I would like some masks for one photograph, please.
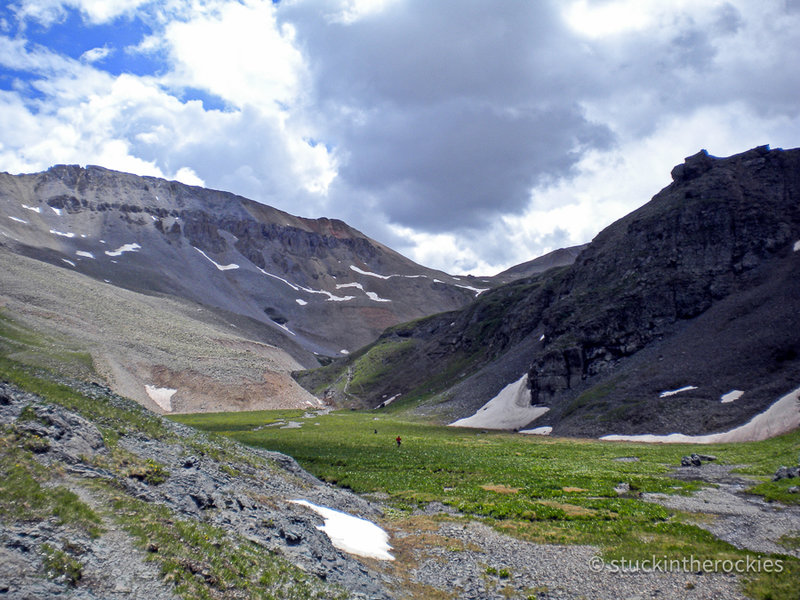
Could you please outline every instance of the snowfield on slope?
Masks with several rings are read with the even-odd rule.
[[[800,387],[774,402],[766,411],[755,416],[747,423],[726,432],[703,435],[686,435],[679,433],[674,433],[667,435],[644,434],[640,435],[607,435],[599,439],[609,441],[645,442],[660,443],[692,443],[703,444],[758,441],[786,433],[800,426]]]
[[[530,405],[530,393],[527,386],[528,378],[527,372],[523,377],[505,387],[493,398],[482,407],[472,416],[460,419],[448,425],[455,427],[462,427],[510,430],[524,426],[546,413],[550,408]]]

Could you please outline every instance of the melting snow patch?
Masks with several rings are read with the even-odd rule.
[[[76,255],[79,256],[87,258],[94,259],[95,257],[91,252],[83,251],[78,250],[80,251],[76,251]]]
[[[109,256],[121,256],[125,252],[133,252],[142,248],[138,243],[132,243],[130,244],[125,244],[113,251],[105,251],[105,254]]]
[[[75,234],[71,232],[61,232],[53,229],[49,229],[50,233],[53,234],[64,237],[71,238],[75,237]]]
[[[209,257],[201,250],[199,248],[193,247],[196,250],[201,254],[209,261],[216,266],[217,269],[221,271],[237,269],[240,268],[238,264],[221,265],[217,263]]]
[[[470,290],[475,292],[476,297],[480,295],[482,293],[488,290],[490,288],[477,288],[469,286],[457,284],[453,284],[457,287],[458,287]]]
[[[42,212],[41,211],[40,207],[36,207],[25,205],[27,204],[21,204],[22,208],[38,213]]]
[[[324,518],[324,525],[317,527],[328,536],[334,546],[342,551],[360,556],[382,560],[395,560],[389,552],[392,548],[388,543],[389,536],[383,529],[369,521],[349,514],[325,507],[316,505],[304,500],[294,500],[289,501],[309,508]]]
[[[338,352],[343,355],[349,355],[349,351],[345,349],[342,349]]]
[[[66,263],[73,267],[76,267],[76,265],[73,261],[63,258],[61,260]]]
[[[399,397],[400,397],[401,394],[395,394],[395,395],[389,398],[374,408],[376,409],[380,409],[386,407]]]
[[[341,297],[324,290],[316,290],[296,285],[281,277],[270,273],[259,267],[256,268],[263,274],[281,281],[290,287],[295,291],[304,291],[313,294],[319,294],[328,296],[327,301],[348,301],[354,299],[354,296],[347,296]]]
[[[280,429],[298,429],[302,427],[302,422],[290,421],[284,425],[281,426]]]
[[[50,208],[51,208],[56,215],[61,216],[63,212],[62,210],[51,206]]]
[[[275,325],[276,325],[284,330],[293,336],[297,335],[289,329],[285,324],[275,323]],[[231,326],[235,327],[236,326],[231,324]]]
[[[16,222],[18,222],[24,224],[28,224],[28,222],[24,220],[13,216],[9,216],[8,218]]]
[[[391,302],[391,300],[389,299],[380,298],[375,292],[365,292],[366,295],[372,300],[378,302]]]
[[[448,425],[456,427],[465,427],[499,429],[514,429],[527,424],[546,413],[550,408],[539,406],[530,406],[530,392],[527,385],[528,377],[526,373],[521,379],[506,386],[497,395],[471,416],[458,420]]]
[[[364,290],[362,284],[355,282],[351,282],[353,283],[341,284],[337,284],[336,287],[337,290],[340,289],[353,287],[359,289],[363,291]]]
[[[360,274],[378,278],[381,279],[389,279],[391,276],[380,275],[375,273],[363,270],[353,265],[350,265],[350,269]]]
[[[304,300],[298,298],[296,301],[299,305],[304,306],[308,304],[308,302]]]
[[[672,396],[683,392],[698,389],[697,386],[686,386],[675,390],[665,391],[661,392],[659,396],[661,398]]]
[[[795,242],[793,247],[793,251],[798,252],[796,251],[800,251],[800,240],[799,240]]]
[[[550,435],[553,428],[550,426],[542,426],[544,427],[539,427],[532,429],[525,430],[521,430],[518,432],[524,434],[537,435]]]
[[[544,341],[545,339],[545,334],[542,334],[539,339],[539,341]]]
[[[609,435],[601,437],[600,440],[618,441],[668,443],[696,443],[700,444],[723,443],[764,440],[793,430],[800,426],[800,410],[796,407],[800,397],[800,387],[774,402],[766,411],[757,415],[744,424],[726,432],[704,435],[688,435],[677,433],[666,435],[643,434],[639,435]]]
[[[722,403],[729,403],[739,399],[744,393],[743,391],[739,390],[733,390],[721,396],[720,401]]]
[[[166,411],[172,411],[171,402],[171,397],[176,393],[177,389],[161,388],[149,385],[145,385],[145,389],[149,397],[161,408]]]

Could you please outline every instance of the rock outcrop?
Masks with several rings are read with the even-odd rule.
[[[532,404],[550,408],[535,426],[553,426],[553,434],[588,435],[679,432],[695,434],[723,431],[739,425],[797,387],[800,380],[800,227],[800,150],[772,150],[763,146],[727,158],[715,158],[702,151],[672,170],[673,181],[644,206],[606,228],[567,266],[557,267],[484,293],[466,308],[387,330],[377,344],[349,358],[343,367],[358,370],[377,350],[385,351],[391,341],[404,341],[379,379],[357,391],[360,403],[373,406],[396,393],[423,399],[419,412],[438,418],[455,420],[473,413],[505,386],[527,372]],[[335,389],[338,371],[329,368],[328,381]],[[737,390],[736,401],[722,401],[733,390]],[[405,372],[405,381],[394,375]]]

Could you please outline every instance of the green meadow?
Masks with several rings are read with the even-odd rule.
[[[782,464],[795,464],[800,447],[800,431],[763,442],[707,446],[661,445],[601,442],[594,440],[548,438],[430,425],[367,411],[341,411],[320,415],[298,411],[262,411],[173,416],[176,421],[238,440],[246,445],[283,452],[294,457],[305,469],[327,482],[379,499],[393,508],[388,517],[401,523],[417,508],[435,500],[458,510],[462,518],[479,519],[510,535],[535,542],[592,544],[600,547],[606,559],[644,560],[650,557],[732,559],[758,555],[737,549],[695,525],[700,519],[713,517],[677,512],[640,499],[642,493],[688,494],[706,484],[680,481],[670,476],[683,455],[696,451],[716,455],[718,463],[736,465],[735,471],[753,478],[753,491],[770,500],[798,503],[798,495],[786,492],[792,481],[769,482],[771,474]],[[797,598],[796,582],[800,579],[800,560],[778,555],[787,565],[782,573],[755,575],[745,583],[747,593],[756,598]],[[619,494],[614,487],[627,482],[630,491]],[[292,421],[301,427],[281,428]],[[395,442],[396,436],[403,438],[399,448]]]

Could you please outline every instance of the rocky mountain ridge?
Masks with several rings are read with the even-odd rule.
[[[420,266],[338,220],[301,218],[232,194],[152,178],[131,175],[93,166],[58,165],[42,173],[27,175],[0,174],[0,242],[14,251],[135,291],[170,295],[248,317],[272,327],[291,343],[319,356],[334,356],[370,342],[387,326],[463,305],[488,286],[488,282],[455,277]]]
[[[423,403],[416,411],[441,419],[453,419],[474,413],[505,386],[527,374],[531,404],[548,409],[534,424],[565,435],[602,435],[608,433],[706,433],[735,427],[799,385],[800,379],[800,225],[800,150],[773,150],[763,146],[729,158],[715,158],[702,151],[672,170],[673,181],[647,204],[605,229],[578,255],[573,265],[554,269],[487,291],[465,308],[387,330],[379,341],[338,365],[301,376],[306,388],[328,393],[360,406],[378,406],[391,398]],[[384,364],[379,377],[366,375],[379,355]],[[721,396],[733,390],[743,392],[735,402],[721,402]],[[670,390],[683,390],[678,394],[660,395]]]

